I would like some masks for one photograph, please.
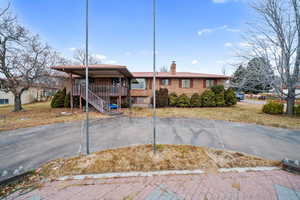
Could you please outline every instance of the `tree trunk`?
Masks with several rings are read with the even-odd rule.
[[[22,110],[23,108],[22,107],[21,98],[21,94],[23,93],[16,93],[18,94],[14,94],[14,112],[18,112]]]
[[[289,116],[293,116],[294,114],[295,97],[295,89],[289,89],[288,91],[288,95],[286,99],[287,101],[287,107],[286,112]]]

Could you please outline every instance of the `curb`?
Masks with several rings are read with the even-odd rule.
[[[31,170],[26,172],[25,172],[15,176],[8,178],[4,180],[0,181],[0,187],[4,185],[7,185],[18,181],[24,177],[28,175],[33,173],[34,171],[35,170]]]
[[[60,177],[56,180],[60,181],[71,180],[95,179],[112,178],[133,177],[148,177],[160,175],[178,175],[199,174],[205,174],[206,172],[202,170],[169,170],[165,171],[161,171],[141,172],[134,172],[118,173],[114,173],[94,174],[79,175],[71,176],[66,176]],[[232,172],[236,172],[241,173],[239,172],[256,171],[264,171],[279,170],[282,168],[276,167],[249,167],[245,168],[221,168],[217,170],[217,171],[221,173]]]

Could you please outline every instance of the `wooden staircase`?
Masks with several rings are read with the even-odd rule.
[[[121,114],[117,111],[113,110],[110,109],[109,102],[108,102],[104,100],[89,89],[88,92],[88,100],[90,105],[91,105],[98,111],[105,114]],[[80,95],[85,101],[86,99],[86,92],[85,94],[86,89],[84,85],[81,85],[80,88]]]

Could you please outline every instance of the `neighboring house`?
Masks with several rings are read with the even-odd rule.
[[[299,80],[296,84],[296,89],[295,93],[298,95],[300,95],[300,82]],[[284,88],[283,91],[286,95],[288,92],[287,88]],[[300,98],[299,96],[296,98]]]
[[[52,79],[53,83],[54,82],[58,84],[53,84],[37,83],[32,86],[27,90],[23,92],[21,96],[21,100],[22,104],[26,104],[34,102],[43,101],[47,100],[54,95],[57,90],[62,88],[65,81],[65,77],[45,77],[48,79]],[[14,96],[12,92],[5,93],[2,89],[1,91],[2,87],[0,83],[0,105],[14,105]]]
[[[147,106],[151,103],[152,91],[152,86],[153,72],[130,72],[126,66],[102,64],[99,65],[90,65],[89,68],[89,92],[88,90],[89,101],[91,105],[101,112],[111,112],[111,104],[118,104],[120,108],[126,102]],[[208,74],[184,72],[176,72],[176,64],[174,61],[171,66],[170,72],[157,72],[156,89],[163,88],[168,88],[169,92],[174,92],[179,95],[184,93],[190,96],[194,93],[201,93],[206,89],[214,85],[223,85],[225,81],[229,79],[229,76]],[[72,65],[70,66],[54,66],[52,69],[58,70],[69,74],[69,85],[66,89],[72,94],[70,95],[79,97],[80,105],[81,109],[85,98],[85,67],[78,65]],[[73,107],[73,98],[71,98],[71,107]]]

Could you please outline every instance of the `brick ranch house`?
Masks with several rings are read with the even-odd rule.
[[[125,102],[130,102],[130,107],[131,104],[143,106],[149,106],[151,102],[153,79],[153,72],[130,72],[126,66],[116,65],[101,64],[99,65],[93,65],[89,66],[89,101],[91,105],[101,112],[110,112],[110,104],[118,104],[120,106]],[[173,60],[169,72],[157,72],[156,79],[156,89],[163,88],[167,88],[169,93],[174,92],[179,95],[184,93],[190,96],[194,93],[201,93],[208,88],[214,85],[224,85],[225,81],[229,79],[229,76],[210,74],[183,72],[176,72],[176,64]],[[53,66],[52,69],[62,71],[69,74],[69,83],[67,89],[71,94],[71,96],[77,96],[80,100],[80,108],[83,104],[82,102],[85,98],[85,67],[78,65],[72,65],[70,66]],[[73,107],[73,98],[71,98],[71,107]]]

